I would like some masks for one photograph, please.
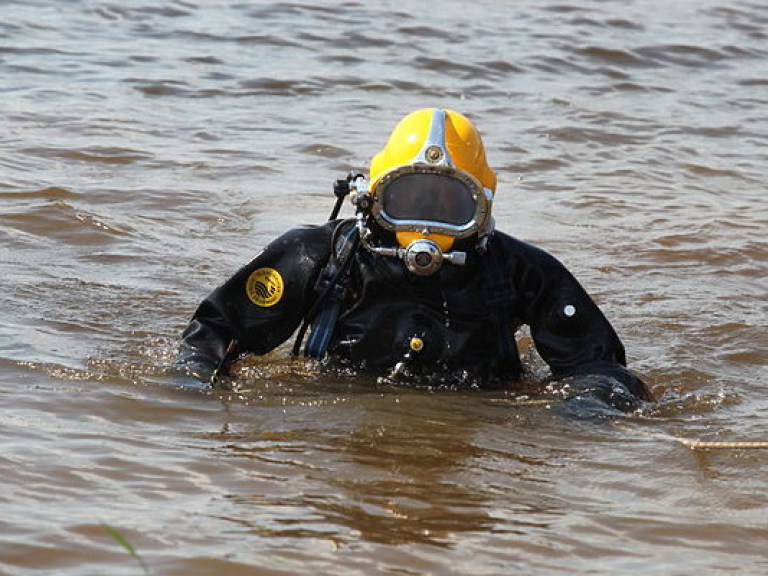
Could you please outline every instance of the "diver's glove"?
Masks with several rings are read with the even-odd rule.
[[[180,351],[174,366],[180,375],[193,378],[201,383],[215,389],[231,389],[231,380],[229,376],[230,363],[239,355],[239,348],[236,340],[231,340],[223,354],[218,360],[206,351],[193,348],[182,344]]]
[[[643,382],[623,365],[610,363],[594,363],[575,370],[552,384],[563,398],[561,403],[553,405],[553,409],[578,418],[608,418],[622,415],[639,409],[647,401],[652,400],[652,396]]]

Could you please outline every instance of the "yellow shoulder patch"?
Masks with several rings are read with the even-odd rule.
[[[284,285],[282,277],[279,272],[271,268],[259,268],[252,272],[248,278],[246,285],[246,290],[248,298],[256,305],[262,307],[270,307],[278,303],[282,298],[284,291]]]

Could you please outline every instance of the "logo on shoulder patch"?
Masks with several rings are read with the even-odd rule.
[[[282,298],[284,291],[284,285],[282,277],[279,272],[271,268],[259,268],[249,275],[246,285],[246,291],[249,299],[256,305],[262,307],[270,307],[278,303]]]

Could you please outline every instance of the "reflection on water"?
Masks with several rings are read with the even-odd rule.
[[[291,429],[287,431],[255,430],[233,434],[226,431],[213,436],[223,444],[216,451],[231,458],[255,460],[260,469],[267,469],[259,478],[266,481],[267,492],[231,496],[239,505],[275,511],[275,526],[249,525],[249,529],[261,535],[287,537],[310,534],[332,539],[341,546],[359,539],[392,545],[414,543],[448,546],[464,532],[505,531],[514,529],[495,520],[489,496],[506,489],[504,478],[532,485],[546,481],[542,476],[548,467],[557,466],[554,449],[542,453],[534,446],[512,443],[503,450],[479,446],[472,441],[478,426],[460,413],[446,414],[424,409],[424,395],[416,394],[386,400],[377,395],[347,397],[344,410],[355,424],[348,430]],[[284,477],[301,477],[305,488],[298,494],[275,493],[274,484],[280,485]],[[476,471],[483,471],[484,485],[476,485]],[[546,512],[528,509],[526,513],[533,514]],[[525,525],[533,520],[520,518]],[[504,471],[496,470],[501,462]]]
[[[760,2],[692,1],[459,3],[242,3],[193,0],[125,5],[99,0],[71,4],[9,1],[0,2],[0,267],[3,291],[0,305],[0,574],[136,574],[139,568],[100,526],[103,521],[123,532],[157,574],[499,574],[517,568],[532,573],[765,573],[765,450],[691,450],[678,440],[766,441],[765,354],[768,344],[765,78],[767,10]],[[385,387],[369,379],[321,373],[312,365],[287,359],[287,349],[241,364],[233,391],[213,392],[183,385],[170,369],[179,333],[202,296],[289,226],[326,219],[332,204],[331,183],[351,169],[363,170],[397,117],[428,104],[462,109],[479,124],[501,184],[493,206],[498,227],[553,252],[581,279],[622,335],[632,365],[652,387],[660,402],[618,422],[575,422],[560,414],[553,397],[537,395],[547,371],[532,351],[527,359],[528,377],[519,394]]]

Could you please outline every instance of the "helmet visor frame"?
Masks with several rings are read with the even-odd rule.
[[[493,192],[483,186],[472,175],[449,166],[414,164],[397,168],[388,173],[376,184],[371,212],[378,224],[387,230],[424,232],[448,235],[458,239],[474,235],[485,229],[490,216]]]

